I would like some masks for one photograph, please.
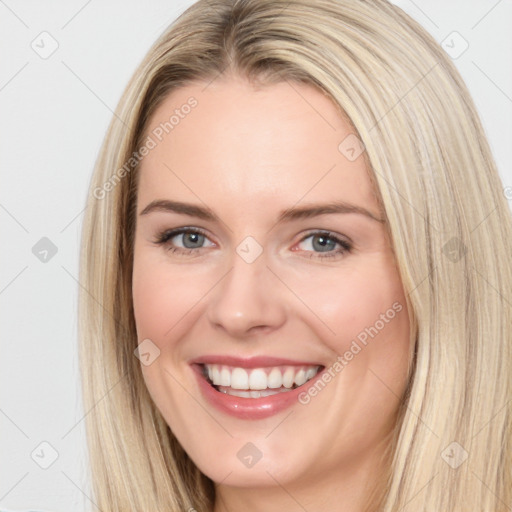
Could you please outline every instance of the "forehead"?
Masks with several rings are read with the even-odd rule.
[[[355,131],[343,118],[337,106],[321,91],[310,85],[287,82],[281,82],[256,88],[242,78],[230,77],[207,82],[192,83],[172,91],[155,111],[146,128],[146,136],[152,139],[154,146],[144,158],[141,164],[138,195],[140,204],[156,199],[201,200],[211,207],[231,205],[234,211],[262,212],[262,209],[288,207],[302,200],[313,201],[346,200],[377,211],[378,207],[363,156],[350,160],[340,148],[340,144]]]

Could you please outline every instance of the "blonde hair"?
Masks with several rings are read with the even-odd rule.
[[[475,106],[456,68],[431,36],[400,9],[384,0],[200,0],[179,17],[153,45],[127,86],[113,117],[93,174],[82,235],[80,317],[80,353],[87,432],[95,504],[104,510],[212,511],[215,497],[215,485],[192,464],[149,397],[134,350],[138,343],[132,307],[131,276],[139,148],[143,145],[148,119],[169,92],[192,81],[213,79],[229,71],[263,84],[285,80],[312,84],[329,96],[352,125],[365,148],[364,156],[385,215],[411,318],[412,359],[409,386],[401,400],[400,413],[390,450],[389,470],[368,508],[385,512],[408,510],[431,512],[503,512],[512,506],[511,414],[512,380],[512,221],[500,179]]]

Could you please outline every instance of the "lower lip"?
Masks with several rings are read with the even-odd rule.
[[[267,418],[276,414],[298,403],[298,396],[306,387],[310,387],[313,383],[313,378],[304,385],[286,392],[282,392],[267,397],[253,398],[247,398],[229,395],[229,394],[217,391],[206,379],[203,375],[201,367],[194,365],[194,370],[196,374],[201,392],[212,405],[223,412],[240,419],[255,420]],[[316,375],[317,379],[321,372]]]

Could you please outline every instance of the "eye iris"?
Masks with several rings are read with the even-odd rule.
[[[318,235],[313,237],[313,244],[312,244],[316,251],[316,249],[318,249],[322,252],[326,252],[325,250],[327,247],[327,250],[334,248],[336,244],[336,242],[328,237],[322,235]],[[315,239],[319,241],[319,245],[315,243]]]
[[[201,247],[204,241],[204,235],[203,235],[199,233],[184,233],[183,236],[183,243],[186,248],[194,248]],[[192,240],[192,244],[191,246],[187,245],[187,240]]]

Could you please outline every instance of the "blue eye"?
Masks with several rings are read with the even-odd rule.
[[[192,253],[196,249],[202,249],[204,242],[208,239],[202,230],[189,228],[180,228],[175,230],[165,231],[159,235],[155,243],[163,245],[168,245],[167,249],[172,252],[175,252],[188,254]],[[181,236],[181,247],[171,242],[174,238],[179,239]]]
[[[200,228],[189,228],[185,227],[161,232],[155,241],[156,244],[166,246],[166,250],[175,253],[184,255],[193,253],[200,249],[214,245]],[[329,232],[318,231],[310,233],[301,240],[299,244],[303,243],[307,240],[312,239],[306,245],[307,249],[300,249],[300,252],[311,252],[309,258],[326,259],[348,253],[352,250],[352,245],[348,242],[340,238]],[[209,244],[204,246],[205,242]],[[176,242],[180,239],[180,243]]]
[[[200,248],[204,242],[205,238],[206,238],[203,234],[195,232],[185,232],[183,233],[177,234],[172,238],[181,236],[182,243],[184,246],[184,248],[194,249],[196,248]]]
[[[334,257],[351,251],[352,247],[350,243],[341,239],[329,232],[314,232],[309,234],[298,243],[302,243],[309,239],[312,239],[306,245],[313,250],[311,258],[325,258]],[[335,249],[336,245],[340,248]]]

